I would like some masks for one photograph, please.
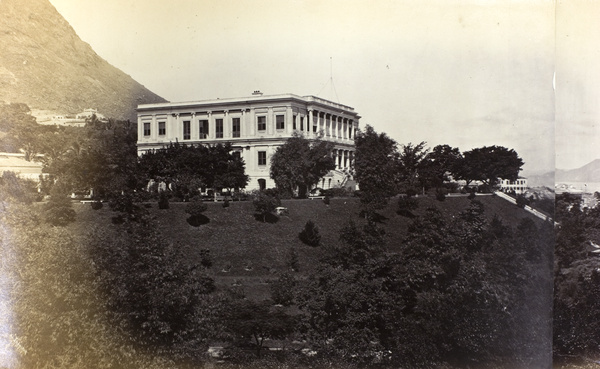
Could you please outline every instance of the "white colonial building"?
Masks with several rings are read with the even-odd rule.
[[[251,178],[246,189],[267,188],[276,186],[269,175],[270,158],[281,145],[297,131],[309,139],[321,138],[334,144],[333,155],[336,161],[336,168],[322,179],[318,187],[327,188],[344,186],[349,178],[348,174],[353,158],[355,133],[358,128],[360,116],[350,107],[313,96],[300,96],[292,94],[272,95],[268,96],[256,91],[252,96],[247,97],[185,102],[146,104],[138,106],[138,156],[149,150],[162,148],[172,142],[188,144],[213,144],[229,142],[233,145],[233,150],[245,160],[246,172]]]
[[[503,179],[499,178],[500,190],[504,192],[509,192],[513,191],[517,194],[522,194],[526,192],[528,188],[528,183],[526,178],[519,177],[516,181],[512,181],[508,179]]]

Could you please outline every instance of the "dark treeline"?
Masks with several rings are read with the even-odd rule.
[[[592,209],[584,208],[580,195],[565,194],[556,196],[556,219],[558,223],[556,236],[554,271],[554,345],[555,361],[560,364],[575,362],[586,362],[597,357],[600,344],[600,260],[597,252],[600,241],[600,209],[596,207]],[[596,193],[598,199],[600,194]]]

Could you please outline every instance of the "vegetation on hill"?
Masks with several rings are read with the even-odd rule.
[[[414,220],[395,214],[395,202],[380,210],[381,224],[359,218],[360,204],[356,198],[333,198],[329,207],[312,200],[283,200],[290,213],[275,223],[256,222],[252,202],[235,202],[227,209],[210,202],[204,214],[212,221],[199,229],[186,223],[185,204],[176,203],[167,210],[139,206],[123,210],[139,214],[118,225],[109,221],[116,213],[107,206],[95,211],[81,203],[75,206],[78,221],[63,227],[51,227],[39,221],[37,204],[29,209],[18,208],[4,215],[16,232],[6,237],[7,242],[19,234],[19,248],[31,241],[30,252],[47,254],[31,257],[35,264],[18,272],[33,278],[17,298],[23,348],[37,354],[22,359],[36,367],[50,358],[96,360],[106,363],[122,360],[129,367],[142,367],[152,361],[157,368],[201,361],[208,344],[228,345],[231,365],[237,360],[247,367],[263,366],[275,360],[300,368],[327,362],[346,367],[354,365],[428,366],[442,363],[459,367],[493,362],[535,367],[548,355],[550,291],[548,241],[547,225],[507,202],[492,196],[477,196],[482,205],[462,197],[441,202],[421,196]],[[302,244],[297,235],[308,219],[315,219],[321,231],[321,246],[317,248]],[[59,348],[37,340],[47,328],[59,337],[72,337]],[[263,349],[267,346],[307,348],[318,353],[310,357],[293,350],[279,353]],[[163,304],[176,298],[189,302],[190,310],[169,312],[171,308],[184,309],[184,304]],[[61,326],[46,326],[35,319],[50,320],[61,315]],[[272,299],[292,306],[280,310],[263,301]],[[290,270],[291,250],[296,250],[296,268]],[[244,327],[233,323],[244,316],[250,319]],[[135,298],[138,293],[149,293],[153,300]],[[258,356],[252,328],[262,348]],[[308,340],[301,346],[291,344],[298,339]],[[71,246],[64,248],[60,238],[66,238]],[[251,314],[267,309],[260,317]],[[44,305],[37,305],[40,298],[46,299]],[[288,289],[274,288],[280,283]],[[115,354],[117,344],[123,348]]]
[[[573,362],[585,362],[585,358],[595,358],[599,354],[600,336],[600,260],[597,252],[600,241],[600,211],[597,207],[593,209],[582,208],[581,196],[571,195],[567,193],[556,196],[556,220],[558,224],[556,236],[554,268],[554,351],[556,364],[567,366]]]
[[[22,285],[11,297],[18,315],[15,328],[23,351],[37,354],[18,358],[26,367],[43,367],[48,362],[97,360],[107,366],[146,367],[198,366],[205,363],[209,345],[225,346],[226,366],[357,367],[464,367],[499,366],[546,367],[550,356],[551,256],[552,226],[493,195],[445,198],[444,181],[461,157],[457,149],[440,145],[430,153],[423,144],[402,146],[399,152],[395,141],[370,129],[357,136],[356,176],[361,178],[361,197],[327,197],[326,207],[321,201],[280,199],[280,191],[270,189],[253,194],[253,201],[234,201],[227,208],[215,202],[199,202],[199,186],[240,187],[245,186],[244,162],[230,154],[230,147],[172,145],[137,158],[134,129],[126,122],[110,120],[109,124],[90,122],[44,155],[44,169],[53,177],[43,186],[53,194],[47,205],[31,203],[27,185],[8,175],[0,181],[2,187],[17,181],[20,190],[6,192],[2,217],[12,230],[2,238],[3,246],[14,248],[16,265],[30,263],[53,275],[48,286],[41,274],[30,268],[4,270]],[[77,204],[73,210],[65,195],[68,190],[89,189],[110,203],[105,207]],[[145,189],[149,179],[164,182],[159,203],[147,201],[153,193]],[[416,185],[434,189],[444,197],[416,196]],[[47,238],[28,230],[29,226],[47,232]],[[279,204],[288,209],[285,214],[272,214]],[[186,199],[192,202],[169,202],[168,197]],[[389,201],[401,191],[407,192],[400,199]],[[65,270],[57,270],[45,263],[56,263]],[[124,348],[113,356],[116,343]],[[48,333],[54,341],[43,342]]]

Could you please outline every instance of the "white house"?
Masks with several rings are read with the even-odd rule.
[[[144,104],[138,106],[138,154],[141,155],[150,150],[163,148],[173,141],[188,144],[213,144],[231,142],[234,151],[244,159],[250,180],[247,189],[274,187],[274,182],[269,176],[270,159],[279,146],[283,145],[295,132],[301,133],[308,139],[320,138],[334,143],[333,155],[336,160],[336,168],[323,178],[319,186],[325,188],[341,186],[349,179],[348,173],[353,159],[355,133],[359,126],[360,117],[351,107],[313,96],[300,96],[292,94],[268,95],[255,91],[252,96],[187,102]]]

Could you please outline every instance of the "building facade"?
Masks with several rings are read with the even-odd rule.
[[[500,190],[504,192],[509,192],[513,191],[517,194],[522,194],[526,192],[528,188],[528,183],[526,178],[519,177],[517,180],[513,181],[506,179],[499,179]]]
[[[150,150],[162,148],[173,142],[188,144],[214,144],[230,142],[234,151],[244,159],[247,173],[251,179],[246,189],[270,188],[276,186],[270,176],[270,158],[281,145],[296,132],[309,139],[321,138],[334,144],[333,156],[337,167],[323,178],[318,186],[324,188],[345,186],[349,179],[349,174],[354,152],[354,137],[359,125],[359,115],[350,107],[313,96],[300,96],[292,94],[271,95],[267,96],[255,91],[253,95],[248,97],[186,102],[146,104],[138,106],[138,156]]]

